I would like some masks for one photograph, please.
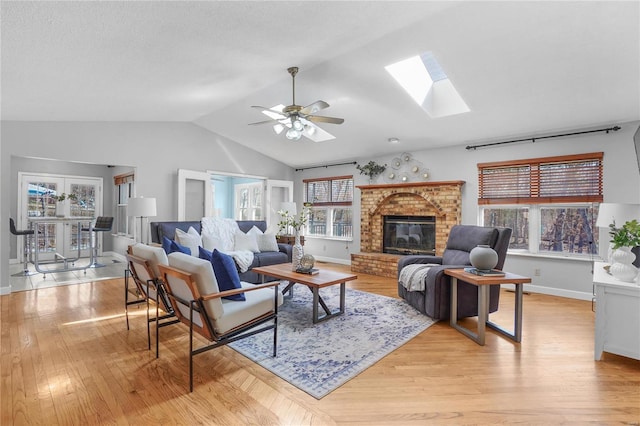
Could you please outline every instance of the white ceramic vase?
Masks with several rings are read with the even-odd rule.
[[[498,261],[498,256],[496,252],[490,246],[486,245],[479,245],[472,249],[469,255],[471,265],[479,270],[491,270],[497,265]]]
[[[618,280],[626,282],[634,282],[638,273],[638,269],[633,265],[636,255],[631,251],[631,247],[621,247],[613,251],[611,258],[612,264],[610,268],[610,273]]]
[[[295,271],[300,268],[300,262],[304,254],[303,246],[300,241],[300,237],[299,230],[295,230],[295,238],[294,243],[292,247],[292,270]]]

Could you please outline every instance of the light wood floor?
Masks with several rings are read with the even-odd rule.
[[[320,401],[301,391],[226,347],[195,356],[195,391],[188,394],[188,343],[186,328],[181,325],[162,328],[161,359],[146,349],[146,330],[143,310],[134,308],[131,331],[126,330],[123,312],[123,280],[111,280],[15,293],[1,297],[1,424],[85,425],[102,424],[218,424],[229,425],[260,424],[321,425],[342,424],[490,424],[499,423],[554,424],[563,423],[640,424],[640,361],[607,354],[602,362],[593,361],[594,314],[590,302],[533,294],[525,296],[523,342],[518,345],[491,332],[483,348],[441,322],[435,325]],[[396,297],[396,281],[360,274],[358,280],[350,283],[350,287]],[[513,293],[502,291],[500,312],[491,318],[498,322],[512,321]]]

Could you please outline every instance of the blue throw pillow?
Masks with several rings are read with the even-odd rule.
[[[172,240],[171,240],[165,236],[163,236],[162,246],[167,255],[173,252],[181,252],[186,254],[191,255],[191,249],[187,247],[183,246]]]
[[[213,269],[220,291],[223,291],[241,288],[240,280],[235,262],[231,256],[220,252],[216,249],[212,252],[209,251],[199,246],[199,257],[211,262]],[[244,293],[223,297],[223,299],[238,301],[245,301],[246,299]]]

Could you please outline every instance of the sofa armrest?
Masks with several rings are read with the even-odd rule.
[[[286,254],[288,259],[288,262],[292,262],[292,245],[289,244],[279,243],[278,244],[279,251]]]
[[[400,272],[406,265],[413,264],[425,264],[429,263],[438,264],[442,264],[442,257],[437,256],[423,255],[409,255],[399,258],[397,269],[399,277]]]

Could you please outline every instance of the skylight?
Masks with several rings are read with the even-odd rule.
[[[407,92],[415,102],[423,108],[432,118],[436,118],[459,114],[470,110],[449,79],[435,57],[431,52],[427,52],[387,66],[385,68]]]

